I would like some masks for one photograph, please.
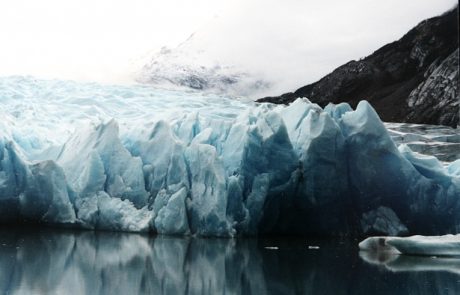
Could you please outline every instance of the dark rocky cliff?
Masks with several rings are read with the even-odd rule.
[[[317,82],[304,86],[293,92],[273,97],[266,97],[258,100],[259,102],[288,103],[299,97],[305,97],[323,107],[329,103],[349,102],[354,108],[360,100],[366,99],[374,106],[383,120],[391,122],[404,122],[447,125],[455,127],[459,124],[459,104],[458,85],[459,81],[458,22],[458,7],[442,15],[426,20],[419,24],[399,40],[384,46],[368,56],[358,61],[351,61],[341,66]]]

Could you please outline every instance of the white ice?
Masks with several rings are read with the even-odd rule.
[[[382,251],[402,254],[430,256],[460,256],[460,234],[455,235],[431,236],[421,236],[419,235],[407,237],[371,237],[366,239],[359,244],[360,250],[377,252]]]
[[[460,229],[460,187],[459,160],[443,166],[435,157],[426,157],[414,152],[406,145],[397,146],[374,110],[365,100],[354,111],[346,104],[328,106],[324,110],[305,99],[299,99],[288,106],[261,105],[240,99],[187,92],[169,91],[141,86],[116,86],[39,80],[29,77],[0,78],[0,222],[20,222],[25,221],[124,231],[152,231],[161,233],[212,236],[232,236],[236,234],[281,233],[309,233],[335,235],[369,232],[387,234],[408,232],[430,234],[458,233]]]

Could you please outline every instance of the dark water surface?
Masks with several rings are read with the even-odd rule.
[[[208,239],[186,238],[119,233],[40,229],[16,229],[0,228],[0,294],[7,294],[306,294],[460,294],[460,258],[431,258],[394,256],[390,257],[375,257],[358,252],[357,241],[329,241],[304,238],[252,239]]]

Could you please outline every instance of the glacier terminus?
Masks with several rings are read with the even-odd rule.
[[[460,160],[442,162],[435,157],[414,152],[405,142],[396,143],[370,104],[362,100],[354,111],[348,104],[329,105],[323,109],[305,99],[299,98],[288,106],[259,104],[240,98],[233,98],[194,92],[170,91],[142,86],[119,86],[52,80],[38,80],[31,77],[14,76],[0,79],[0,222],[5,223],[36,223],[93,229],[141,232],[146,231],[167,234],[228,237],[239,235],[280,234],[356,235],[375,233],[391,235],[410,234],[452,234],[460,232]]]

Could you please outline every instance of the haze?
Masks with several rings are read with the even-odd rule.
[[[182,42],[193,32],[213,31],[207,44],[217,43],[214,51],[238,62],[265,72],[269,76],[291,81],[282,87],[287,88],[299,84],[301,79],[308,81],[316,79],[347,60],[363,57],[384,44],[397,39],[423,19],[440,14],[454,6],[456,0],[408,0],[368,1],[364,0],[342,1],[337,0],[307,1],[294,0],[282,1],[271,0],[267,1],[181,0],[159,1],[137,0],[40,0],[2,0],[0,4],[0,34],[2,41],[0,48],[0,75],[32,75],[45,78],[56,78],[114,83],[131,82],[135,72],[152,54],[164,45],[173,47]],[[224,28],[218,41],[211,37],[218,35],[220,28]]]

